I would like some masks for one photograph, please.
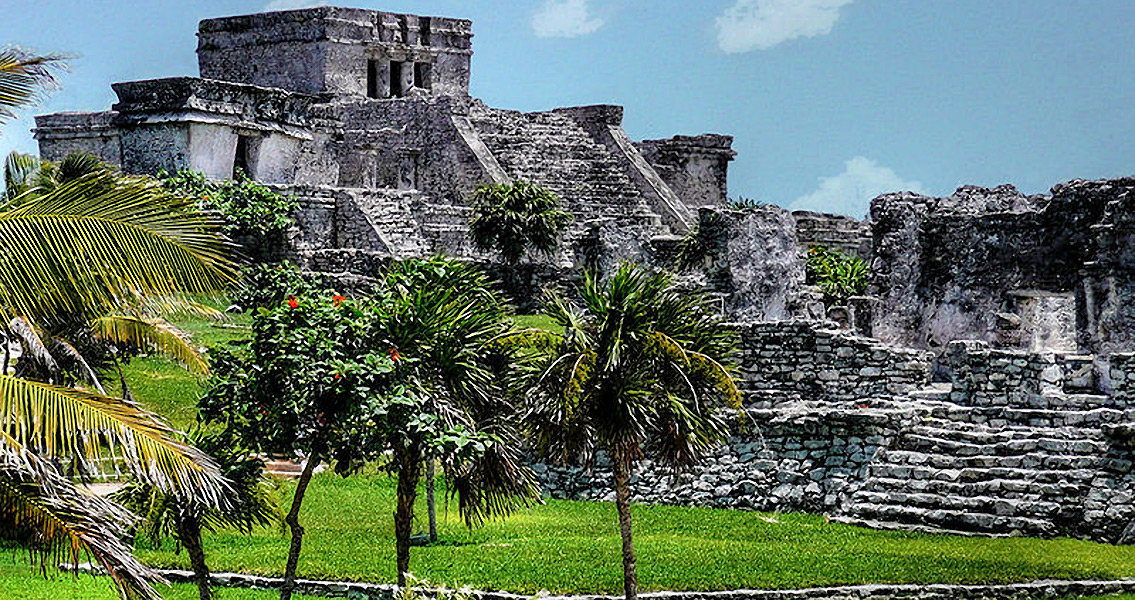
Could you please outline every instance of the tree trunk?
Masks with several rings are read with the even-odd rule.
[[[285,573],[280,595],[280,600],[290,600],[295,586],[296,572],[301,549],[304,529],[299,523],[299,513],[303,499],[315,468],[320,460],[318,452],[314,450],[307,458],[307,462],[297,483],[297,488],[288,514],[285,519],[291,533],[291,540]]]
[[[632,534],[632,526],[629,483],[631,476],[631,468],[627,465],[618,456],[612,456],[612,472],[616,496],[616,506],[618,514],[622,543],[624,578],[624,590],[626,600],[637,600],[637,579]]]
[[[397,557],[397,585],[403,589],[406,585],[410,559],[410,549],[417,485],[421,475],[422,460],[419,451],[413,449],[405,452],[399,459],[399,464],[397,488],[397,502],[395,516],[396,551]]]
[[[194,572],[200,600],[212,600],[210,585],[210,574],[206,561],[202,543],[200,523],[196,517],[191,515],[184,515],[177,521],[178,538],[187,551],[192,569]]]
[[[436,491],[435,461],[432,457],[427,459],[426,476],[427,510],[428,508],[429,541],[432,543],[437,541],[437,525],[436,504],[435,489]]]

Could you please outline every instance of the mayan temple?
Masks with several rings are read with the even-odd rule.
[[[715,134],[635,141],[621,127],[623,108],[603,104],[527,113],[493,108],[469,95],[473,30],[468,20],[322,7],[201,21],[198,33],[199,76],[114,83],[118,101],[108,111],[39,115],[36,133],[42,158],[56,160],[76,151],[90,152],[132,174],[190,169],[221,180],[240,170],[300,200],[287,253],[310,271],[364,274],[388,260],[440,252],[487,263],[466,238],[470,199],[478,185],[528,180],[552,190],[575,216],[559,255],[543,266],[565,278],[587,265],[623,259],[670,267],[679,238],[694,230],[703,238],[705,255],[682,275],[684,284],[711,292],[740,333],[744,352],[739,371],[754,429],[739,430],[703,469],[674,479],[648,470],[634,482],[635,500],[771,510],[805,510],[871,526],[986,535],[1071,535],[1116,543],[1135,540],[1135,238],[1135,179],[1072,181],[1028,197],[1012,187],[965,187],[943,198],[901,192],[875,198],[868,221],[759,206],[731,209],[727,199],[732,136]],[[805,248],[835,247],[871,263],[870,286],[843,306],[825,306],[817,289],[805,283]],[[609,474],[535,465],[547,491],[557,497],[610,498]]]

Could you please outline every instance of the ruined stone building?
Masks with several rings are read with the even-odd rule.
[[[476,185],[526,180],[553,190],[576,217],[566,245],[592,227],[609,226],[642,238],[684,232],[695,218],[695,207],[724,203],[732,138],[719,134],[633,142],[621,127],[622,107],[588,106],[529,113],[491,108],[470,96],[471,21],[321,6],[309,9],[201,21],[197,48],[201,78],[182,77],[113,84],[119,102],[106,112],[38,116],[36,133],[43,158],[55,159],[77,150],[91,152],[133,174],[193,169],[213,178],[229,178],[237,168],[300,198],[299,230],[294,249],[309,267],[325,270],[350,269],[361,257],[408,256],[437,251],[470,256],[465,233],[469,200]]]
[[[703,469],[675,478],[645,474],[634,483],[638,500],[777,510],[810,510],[873,526],[988,534],[1074,535],[1115,542],[1135,539],[1135,258],[1135,179],[1068,182],[1047,195],[1025,196],[1008,186],[991,189],[964,187],[944,199],[896,193],[874,199],[870,221],[765,207],[727,209],[727,168],[734,155],[730,136],[711,134],[634,142],[626,136],[618,106],[588,106],[527,113],[492,108],[469,96],[472,25],[470,21],[328,7],[202,21],[197,49],[201,76],[113,84],[120,101],[108,111],[37,116],[41,156],[54,160],[81,149],[136,174],[192,168],[214,178],[229,178],[239,169],[301,200],[290,251],[307,269],[368,274],[383,260],[441,251],[481,261],[465,239],[470,197],[479,184],[525,180],[550,188],[576,216],[555,264],[561,274],[621,257],[671,266],[677,236],[697,233],[706,253],[682,281],[714,293],[740,333],[743,348],[739,369],[752,428],[738,430]],[[803,246],[836,247],[871,263],[871,287],[844,307],[826,307],[805,283]],[[535,465],[550,494],[603,499],[611,494],[601,465],[594,471]]]

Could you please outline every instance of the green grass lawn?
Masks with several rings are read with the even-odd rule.
[[[1119,547],[1069,539],[971,538],[876,531],[826,522],[823,517],[797,514],[775,515],[751,512],[684,507],[636,506],[634,510],[640,582],[644,590],[704,590],[750,588],[789,588],[868,583],[990,583],[1046,579],[1114,579],[1135,576],[1135,547]],[[470,531],[460,524],[454,511],[443,520],[439,545],[413,549],[411,571],[436,584],[533,593],[544,588],[552,592],[615,593],[621,590],[621,561],[614,506],[606,503],[553,501],[524,510],[505,521]],[[302,517],[306,530],[300,576],[382,582],[394,581],[393,484],[385,475],[360,475],[345,479],[327,472],[314,479]],[[281,574],[288,540],[278,530],[262,530],[248,536],[224,532],[206,538],[206,549],[214,569],[269,575]],[[139,549],[139,556],[148,564],[185,569],[188,560],[168,550]]]

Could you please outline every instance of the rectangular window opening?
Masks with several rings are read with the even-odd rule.
[[[374,60],[367,60],[367,98],[380,98],[378,77],[379,75],[378,61]]]
[[[403,94],[403,90],[401,89],[403,64],[400,62],[391,61],[390,66],[390,97],[401,97]]]
[[[430,63],[414,63],[414,87],[427,90],[431,89],[430,75],[431,67]]]
[[[253,175],[250,170],[251,157],[250,154],[250,141],[249,136],[243,135],[238,135],[237,140],[232,172],[232,179],[237,179],[242,175],[249,177]]]

